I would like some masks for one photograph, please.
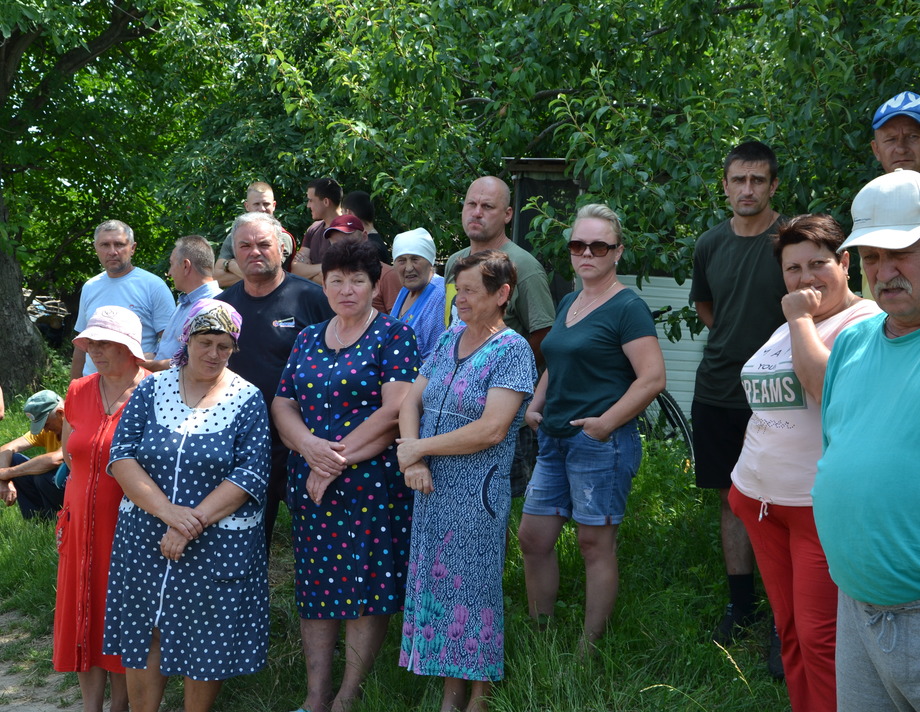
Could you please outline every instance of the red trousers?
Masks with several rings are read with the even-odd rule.
[[[744,523],[752,545],[774,616],[782,646],[782,656],[786,681],[793,712],[836,712],[835,652],[837,603],[837,588],[830,577],[824,553],[818,538],[811,507],[794,507],[768,504],[761,518],[761,501],[745,496],[732,485],[729,495],[730,508]]]

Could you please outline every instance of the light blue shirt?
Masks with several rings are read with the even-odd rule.
[[[135,266],[127,274],[114,278],[103,272],[88,280],[81,291],[79,311],[74,329],[79,333],[86,329],[89,320],[97,308],[104,306],[121,306],[129,309],[139,316],[142,327],[142,349],[145,354],[156,352],[159,333],[165,329],[175,308],[172,293],[162,278]],[[84,376],[97,372],[91,358],[87,353],[83,372]]]
[[[188,294],[181,293],[178,298],[178,303],[161,337],[155,360],[170,359],[180,348],[179,338],[191,307],[198,300],[206,298],[213,298],[222,291],[217,282],[213,280],[205,283]]]

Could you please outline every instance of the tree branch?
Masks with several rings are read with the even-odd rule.
[[[155,27],[148,27],[137,22],[143,19],[145,13],[128,3],[119,0],[113,6],[108,25],[99,35],[82,46],[73,48],[64,53],[46,74],[42,80],[23,104],[26,114],[39,110],[49,101],[60,82],[84,68],[116,45],[151,34],[155,31]],[[27,122],[25,116],[21,115],[14,118],[7,127],[8,132],[14,134],[23,129]]]
[[[13,79],[18,71],[23,57],[26,51],[41,35],[41,31],[37,28],[28,32],[14,31],[9,38],[0,45],[0,107],[4,106],[9,96],[12,87]]]
[[[727,15],[734,14],[749,10],[754,10],[762,7],[757,3],[744,3],[737,5],[733,5],[725,7],[718,7],[711,12],[715,15]],[[668,25],[647,32],[642,35],[643,41],[660,34],[666,33],[674,29],[674,25]]]

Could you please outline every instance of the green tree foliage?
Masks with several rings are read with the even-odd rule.
[[[114,0],[79,4],[31,0],[4,4],[0,14],[0,122],[5,128],[0,159],[0,215],[4,226],[3,239],[12,246],[35,287],[70,291],[99,268],[89,244],[94,224],[115,216],[133,225],[139,240],[138,262],[156,264],[162,250],[161,206],[157,194],[161,187],[163,159],[188,140],[197,128],[197,100],[206,99],[209,74],[220,58],[197,52],[197,47],[213,41],[220,25],[203,22],[204,8],[193,0],[136,1]]]
[[[400,225],[426,224],[436,235],[444,253],[463,241],[458,226],[459,202],[471,177],[503,170],[502,157],[567,156],[588,201],[603,200],[621,210],[631,245],[627,265],[641,274],[668,273],[683,281],[688,275],[696,236],[728,215],[720,183],[722,158],[733,144],[751,137],[773,144],[780,158],[782,182],[776,205],[788,214],[825,209],[844,219],[853,193],[878,170],[868,149],[870,115],[883,99],[914,85],[917,21],[907,0],[860,5],[859,11],[830,1],[745,3],[668,0],[562,3],[441,1],[385,3],[357,0],[346,4],[317,3],[250,9],[252,33],[246,40],[247,69],[234,81],[237,100],[218,107],[177,169],[195,192],[217,191],[211,203],[239,199],[240,183],[256,176],[279,182],[297,227],[310,219],[298,210],[306,178],[333,174],[349,188],[369,188]],[[571,216],[547,216],[537,225],[546,261],[565,264],[556,239]]]
[[[719,182],[722,158],[732,145],[749,137],[764,140],[776,148],[781,168],[776,206],[787,214],[826,209],[845,219],[853,194],[878,171],[868,147],[871,112],[881,101],[904,89],[916,89],[917,19],[913,1],[846,3],[817,0],[710,1],[694,0],[594,0],[585,3],[465,0],[236,3],[187,0],[117,0],[77,4],[48,0],[16,0],[0,5],[0,210],[6,245],[15,248],[30,280],[72,289],[96,269],[87,239],[95,222],[120,216],[140,229],[139,262],[161,260],[172,236],[196,231],[220,240],[252,179],[275,185],[281,220],[296,234],[311,222],[302,200],[307,179],[332,174],[348,189],[370,189],[387,219],[401,227],[424,225],[434,233],[444,255],[463,241],[458,212],[465,186],[477,175],[504,171],[503,157],[567,157],[588,201],[606,201],[621,211],[629,245],[626,269],[688,277],[696,235],[728,215]],[[546,263],[565,265],[559,238],[572,218],[547,211],[531,235]]]
[[[139,248],[135,261],[143,265],[160,262],[164,237],[159,218],[162,208],[156,194],[161,188],[163,158],[187,141],[197,125],[194,97],[199,99],[217,59],[205,55],[192,62],[198,42],[219,32],[220,24],[203,24],[204,7],[194,0],[109,0],[102,2],[66,3],[47,0],[16,0],[0,4],[0,250],[0,304],[10,327],[0,345],[0,383],[15,390],[33,381],[34,372],[44,364],[44,353],[26,317],[20,293],[20,264],[31,287],[67,296],[99,267],[90,245],[93,226],[106,218],[119,217],[135,227]]]

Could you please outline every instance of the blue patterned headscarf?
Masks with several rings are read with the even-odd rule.
[[[171,359],[171,366],[185,366],[188,362],[188,349],[187,345],[190,337],[195,334],[210,332],[227,333],[232,337],[235,347],[238,343],[242,321],[242,317],[234,307],[224,302],[208,298],[197,300],[191,307],[182,331],[178,339],[182,346]]]

